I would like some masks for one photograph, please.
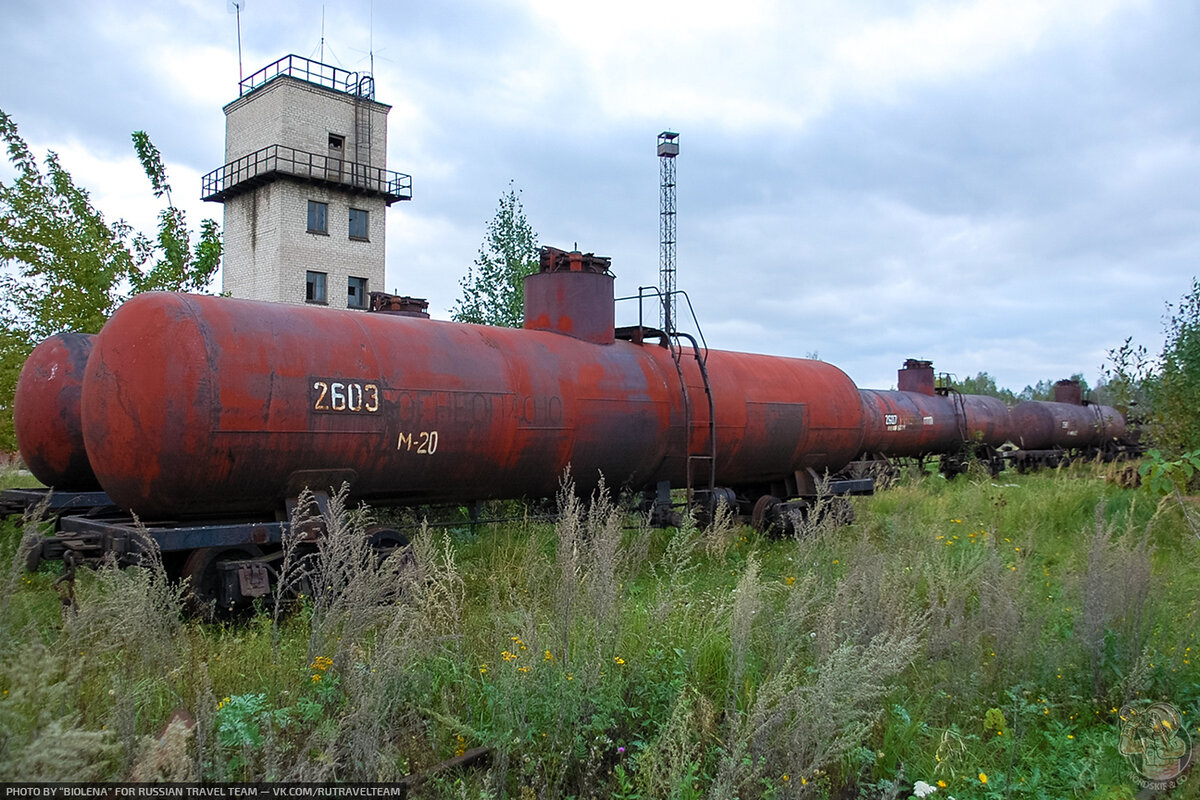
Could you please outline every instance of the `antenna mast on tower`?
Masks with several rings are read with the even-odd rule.
[[[246,0],[228,0],[227,5],[227,10],[232,13],[236,13],[237,23],[238,53],[239,63],[239,86],[243,78],[242,55],[242,49],[240,25],[240,15],[241,11],[246,5]]]
[[[676,197],[675,158],[679,152],[679,133],[664,131],[658,135],[657,153],[660,160],[661,201],[660,206],[660,288],[662,295],[662,330],[668,334],[673,333],[676,322],[676,300],[675,293],[676,271]]]

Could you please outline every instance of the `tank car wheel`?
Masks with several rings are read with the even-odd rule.
[[[769,533],[779,528],[778,508],[782,505],[782,500],[776,496],[767,494],[759,498],[754,505],[751,516],[751,526],[762,533]]]
[[[366,533],[369,545],[372,551],[376,555],[378,564],[382,564],[388,557],[396,553],[400,553],[400,557],[406,560],[411,560],[410,538],[404,533],[393,528],[379,526],[368,529]]]
[[[215,616],[218,611],[226,611],[216,607],[219,589],[219,565],[225,562],[258,557],[262,555],[262,550],[252,543],[233,547],[220,548],[216,547],[196,549],[189,554],[181,571],[181,578],[189,579],[188,606],[192,611],[207,616]]]

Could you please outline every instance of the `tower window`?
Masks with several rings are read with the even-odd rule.
[[[306,302],[320,304],[327,304],[327,277],[326,273],[320,272],[308,271],[306,274]]]
[[[323,234],[328,235],[327,219],[328,213],[328,204],[321,202],[309,200],[307,214],[307,231],[311,233]]]
[[[330,133],[328,137],[328,146],[330,153],[330,155],[340,157],[344,150],[345,137],[340,135]]]
[[[349,238],[354,240],[369,241],[369,212],[366,210],[350,208],[349,213]]]
[[[348,293],[347,308],[366,308],[367,286],[367,279],[359,277],[348,277]]]

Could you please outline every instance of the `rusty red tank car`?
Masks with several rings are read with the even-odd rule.
[[[1123,414],[1111,407],[1083,402],[1078,382],[1069,380],[1056,382],[1054,401],[1023,401],[1012,408],[1011,415],[1014,433],[1014,443],[1025,451],[1072,450],[1103,448],[1125,440],[1127,436],[1126,423]]]
[[[60,491],[94,491],[100,487],[87,456],[81,424],[81,398],[84,373],[94,340],[93,335],[69,332],[50,336],[35,347],[23,367],[17,382],[13,412],[15,431],[22,459],[29,470],[41,483]]]
[[[919,457],[934,454],[954,454],[968,444],[1000,447],[1011,437],[1008,407],[997,398],[936,391],[932,362],[909,359],[898,372],[898,391],[861,390],[864,412],[864,453],[904,457]]]
[[[638,488],[696,483],[702,474],[720,487],[770,487],[843,466],[861,449],[863,417],[858,389],[841,370],[824,362],[698,349],[676,360],[674,347],[634,332],[630,342],[613,338],[612,279],[607,260],[553,250],[541,273],[528,279],[526,331],[451,323],[416,318],[178,294],[141,294],[122,306],[99,334],[87,369],[82,404],[84,439],[101,484],[117,504],[147,518],[273,513],[303,488],[328,489],[347,482],[355,499],[378,503],[465,502],[483,498],[553,495],[567,466],[584,489],[602,474],[610,485]]]

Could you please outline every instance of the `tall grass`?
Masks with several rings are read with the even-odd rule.
[[[394,780],[481,745],[491,748],[489,767],[437,775],[422,787],[422,797],[906,797],[918,778],[958,797],[1130,797],[1134,774],[1119,753],[1117,707],[1141,700],[1166,700],[1200,720],[1200,672],[1195,669],[1200,545],[1179,502],[1156,505],[1089,468],[1032,476],[907,477],[876,497],[855,499],[853,524],[836,524],[835,514],[809,514],[791,539],[765,539],[721,513],[710,526],[655,530],[603,494],[584,500],[564,485],[556,524],[525,521],[469,533],[421,526],[408,549],[381,559],[368,545],[371,516],[333,497],[323,515],[329,536],[315,546],[299,536],[287,543],[280,588],[255,614],[235,622],[209,624],[184,614],[184,599],[153,553],[138,567],[79,571],[75,612],[61,612],[52,564],[26,576],[19,548],[23,530],[10,524],[3,546],[5,596],[0,597],[0,779]]]

